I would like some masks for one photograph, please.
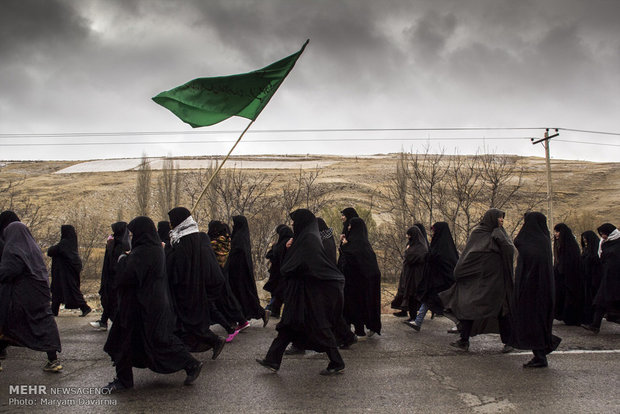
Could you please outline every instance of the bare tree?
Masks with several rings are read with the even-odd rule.
[[[149,204],[151,192],[151,181],[152,171],[146,153],[142,157],[137,173],[136,189],[136,193],[137,215],[148,215],[149,209]]]
[[[167,220],[167,213],[173,208],[179,205],[180,199],[182,176],[178,168],[178,164],[171,157],[166,157],[163,162],[161,173],[158,179],[158,189],[157,194],[158,198],[157,203],[159,207],[161,218]]]

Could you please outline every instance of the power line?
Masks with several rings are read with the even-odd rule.
[[[401,141],[456,141],[467,140],[471,141],[488,140],[528,140],[532,137],[452,137],[448,138],[444,137],[436,138],[360,138],[312,139],[284,139],[280,140],[274,139],[269,139],[245,140],[244,143],[286,143],[309,142],[360,142]],[[52,143],[12,143],[8,144],[0,143],[0,147],[23,147],[46,146],[85,146],[108,145],[143,145],[147,144],[151,145],[166,144],[218,144],[235,142],[235,140],[207,141],[148,141],[143,141],[104,142],[82,142],[60,143],[56,142]]]
[[[108,132],[78,132],[56,133],[0,133],[0,138],[39,138],[80,137],[127,136],[147,136],[176,135],[203,135],[226,134],[239,134],[241,130],[221,130],[217,131],[211,130],[190,130],[188,131],[130,131]],[[517,127],[448,127],[446,128],[337,128],[315,129],[290,129],[250,130],[247,134],[276,133],[314,133],[337,132],[385,132],[440,131],[497,131],[504,130],[508,131],[519,130],[538,130],[545,129],[545,127],[527,127],[523,128]]]
[[[610,132],[599,131],[587,130],[576,129],[562,128],[557,128],[564,131],[576,132],[593,134],[610,135],[616,136],[620,136],[620,133]]]

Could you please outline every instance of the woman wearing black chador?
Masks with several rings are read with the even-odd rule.
[[[92,311],[86,302],[80,289],[80,273],[82,269],[82,263],[78,251],[78,241],[76,232],[74,227],[70,225],[61,225],[61,239],[59,243],[49,248],[46,254],[52,258],[51,275],[52,310],[55,316],[58,315],[60,304],[64,303],[66,309],[80,309],[82,312],[80,316],[83,317]]]
[[[511,311],[511,323],[512,331],[509,343],[515,348],[532,350],[534,357],[522,366],[526,368],[546,368],[548,364],[546,355],[556,349],[562,339],[552,334],[554,307],[554,281],[550,237],[545,216],[537,211],[525,214],[523,226],[514,241],[518,254],[515,276],[515,283]]]
[[[286,347],[292,342],[301,349],[311,349],[318,352],[326,352],[330,361],[328,367],[322,371],[320,375],[333,375],[343,373],[345,365],[338,351],[338,342],[334,333],[342,317],[344,277],[325,253],[321,240],[316,219],[313,213],[304,208],[291,213],[294,235],[283,261],[280,270],[285,285],[284,306],[281,320],[276,327],[278,334],[271,345],[265,359],[257,359],[258,363],[275,372],[279,369]]]
[[[270,311],[266,310],[261,306],[256,287],[251,249],[250,235],[248,223],[246,217],[239,215],[233,217],[233,230],[231,236],[231,247],[225,268],[228,273],[229,283],[233,293],[240,305],[245,319],[263,319],[263,326],[266,326],[269,320]]]
[[[554,244],[553,244],[555,256],[554,271],[556,293],[555,310],[555,319],[562,321],[568,325],[580,325],[581,321],[584,303],[584,286],[580,270],[580,251],[579,246],[570,228],[565,223],[560,223],[554,226]]]

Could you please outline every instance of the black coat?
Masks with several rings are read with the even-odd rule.
[[[101,281],[99,293],[101,298],[102,305],[109,318],[113,321],[117,311],[117,302],[116,279],[119,257],[125,252],[130,250],[128,233],[127,228],[127,223],[123,222],[117,222],[111,225],[113,233],[112,239],[108,240],[104,257],[101,275]]]
[[[343,299],[344,277],[335,265],[330,261],[323,248],[315,217],[309,210],[301,209],[290,214],[294,224],[294,240],[286,254],[280,270],[285,283],[284,306],[281,320],[275,328],[280,332],[286,332],[297,346],[319,352],[324,352],[339,345],[333,332],[341,322],[343,307]]]
[[[192,352],[200,352],[210,348],[207,344],[208,340],[214,336],[209,327],[213,324],[210,312],[211,306],[219,296],[224,285],[224,279],[211,246],[210,240],[207,234],[202,231],[182,236],[177,242],[172,244],[166,258],[168,278],[173,305],[177,316],[176,334],[181,338]]]
[[[0,333],[4,336],[4,340],[14,345],[27,347],[34,350],[47,352],[54,351],[62,351],[58,329],[50,305],[51,296],[48,281],[48,273],[39,247],[34,240],[27,227],[22,222],[14,222],[5,227],[4,234],[6,244],[0,259]]]
[[[417,296],[420,301],[426,304],[435,314],[443,314],[443,306],[438,296],[439,293],[451,287],[454,283],[454,270],[459,257],[447,222],[437,222],[432,226],[433,234],[426,260],[423,277],[417,287]]]
[[[231,248],[225,268],[228,274],[228,280],[230,287],[240,306],[243,314],[246,319],[261,319],[265,312],[260,303],[255,282],[250,240],[250,234],[247,219],[243,216],[233,216],[233,230],[231,236]]]
[[[381,328],[381,273],[378,266],[376,255],[369,242],[365,223],[360,217],[350,219],[350,229],[345,243],[341,246],[341,254],[340,269],[344,275],[345,279],[344,298],[344,316],[347,322],[359,326],[364,325],[369,329],[380,334]]]
[[[593,301],[594,305],[605,309],[609,312],[620,313],[620,239],[612,240],[608,240],[602,243],[601,250],[602,275],[600,285],[596,295]]]
[[[78,249],[77,236],[74,227],[70,225],[61,225],[61,239],[59,243],[49,248],[46,254],[52,258],[51,271],[51,284],[52,302],[57,303],[64,303],[66,309],[76,309],[85,307],[86,303],[80,289],[80,275],[82,268],[82,262],[79,256]]]
[[[556,291],[555,310],[555,319],[561,320],[568,325],[580,325],[581,323],[584,301],[584,285],[580,269],[580,251],[579,246],[570,228],[564,224],[561,223],[555,226],[555,230],[560,232],[559,238],[554,241],[555,256],[554,273]]]
[[[523,226],[514,241],[518,254],[511,312],[511,335],[509,344],[516,348],[532,350],[544,350],[547,354],[556,349],[561,339],[552,335],[552,329],[554,314],[554,300],[555,296],[551,245],[549,233],[546,223],[546,218],[542,213],[532,212],[525,215]]]
[[[474,228],[467,241],[465,248],[454,269],[455,283],[447,290],[439,294],[445,309],[449,309],[459,320],[473,320],[494,319],[509,314],[509,301],[512,295],[513,281],[513,268],[514,246],[504,229],[498,225],[498,218],[503,217],[504,213],[497,209],[490,209],[485,214],[479,225]]]
[[[590,325],[593,321],[594,311],[593,300],[599,289],[602,275],[602,267],[600,258],[598,255],[598,249],[600,242],[599,237],[592,231],[587,231],[581,234],[581,243],[582,251],[580,263],[580,270],[584,286],[584,302],[582,318],[582,323]]]
[[[293,236],[293,231],[287,225],[279,225],[276,231],[278,235],[278,239],[267,253],[265,257],[269,260],[270,264],[269,271],[269,277],[263,288],[265,290],[271,293],[272,296],[281,298],[283,293],[283,283],[281,283],[281,277],[280,268],[286,252],[286,244]]]
[[[131,253],[126,257],[122,273],[116,276],[119,300],[118,314],[110,330],[104,349],[114,361],[130,360],[133,367],[148,368],[159,373],[172,373],[186,368],[195,363],[195,359],[191,356],[182,342],[174,333],[176,322],[165,269],[165,258],[163,249],[154,224],[148,217],[137,217],[128,224],[128,229],[133,233]]]
[[[416,294],[417,287],[422,280],[424,272],[428,248],[426,239],[418,226],[412,226],[407,230],[408,240],[407,247],[404,253],[403,266],[401,271],[397,293],[391,304],[391,308],[407,311],[410,307],[410,301],[417,301]],[[415,307],[419,307],[419,303],[411,303]]]

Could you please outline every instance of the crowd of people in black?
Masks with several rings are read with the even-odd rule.
[[[156,223],[144,216],[112,224],[105,251],[99,293],[103,310],[100,319],[89,323],[95,329],[108,332],[104,348],[116,369],[116,378],[105,387],[108,393],[133,388],[133,368],[147,368],[159,373],[186,372],[185,385],[192,384],[201,373],[202,363],[191,354],[211,350],[213,359],[256,318],[266,327],[271,316],[279,318],[276,335],[264,358],[255,361],[272,371],[278,371],[284,354],[304,353],[307,349],[326,353],[330,362],[320,375],[337,375],[343,373],[346,365],[338,349],[350,348],[362,336],[381,335],[381,273],[365,222],[351,206],[342,211],[343,228],[338,239],[323,219],[304,208],[291,212],[292,228],[282,223],[275,230],[277,238],[265,256],[269,263],[269,278],[263,288],[272,295],[267,307],[261,305],[255,281],[248,222],[244,216],[234,216],[232,232],[226,223],[214,220],[209,223],[207,232],[201,231],[188,208],[177,207],[168,212],[169,220]],[[620,231],[609,222],[581,234],[580,246],[570,228],[563,222],[555,226],[551,236],[543,213],[526,212],[521,229],[513,241],[503,227],[505,212],[493,208],[487,211],[469,236],[459,255],[447,222],[435,222],[430,228],[430,242],[424,225],[417,223],[408,229],[397,293],[391,305],[407,326],[420,333],[427,312],[448,317],[457,325],[449,331],[461,336],[450,344],[458,350],[468,351],[471,337],[483,333],[500,333],[504,353],[516,349],[532,350],[533,357],[524,368],[547,367],[547,355],[556,349],[561,339],[551,333],[554,319],[598,333],[604,317],[616,323],[620,318]],[[56,356],[62,347],[56,321],[61,303],[68,309],[80,309],[82,317],[92,312],[80,290],[81,263],[76,232],[72,225],[62,225],[60,242],[46,251],[51,260],[51,283],[41,250],[29,231],[13,211],[0,213],[0,358],[5,358],[7,346],[20,346],[48,353],[43,370],[56,373],[64,369]],[[227,332],[223,338],[210,329],[217,324]]]

